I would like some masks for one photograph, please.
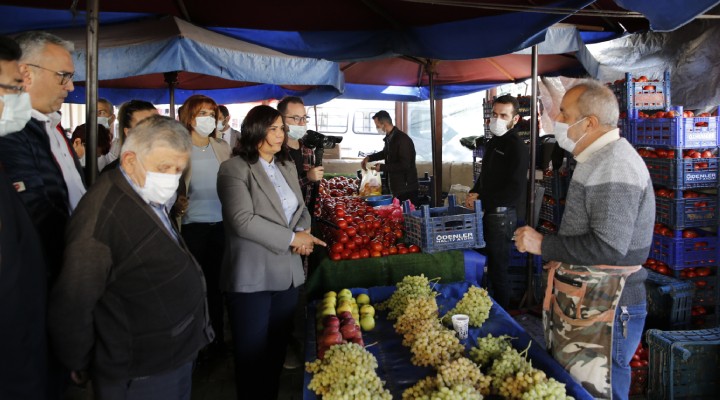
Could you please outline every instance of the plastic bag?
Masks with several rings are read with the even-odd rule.
[[[359,193],[361,197],[382,195],[382,184],[380,176],[378,172],[373,169],[368,170],[364,170],[362,176]]]
[[[465,200],[471,188],[467,186],[459,184],[452,184],[448,193],[448,195],[454,194],[456,197],[456,204],[461,206],[465,204]],[[445,206],[448,206],[448,201],[446,197],[445,202]]]

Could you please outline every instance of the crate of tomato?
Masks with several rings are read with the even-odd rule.
[[[658,109],[667,110],[670,104],[670,75],[668,71],[664,72],[662,80],[651,80],[645,75],[634,78],[631,73],[626,73],[625,79],[617,80],[608,86],[614,92],[619,104],[620,110],[629,110],[633,109],[644,110],[656,110]]]
[[[651,251],[649,257],[666,264],[669,268],[679,270],[685,268],[709,266],[717,263],[718,252],[717,227],[713,231],[695,228],[688,228],[681,230],[673,230],[662,224],[656,222],[651,247]]]
[[[689,190],[683,191],[661,188],[655,189],[656,213],[656,221],[666,225],[673,229],[680,229],[691,227],[716,226],[718,223],[718,197],[717,193],[708,193]]]
[[[718,187],[719,164],[717,157],[717,149],[697,150],[691,149],[682,151],[682,157],[674,150],[659,149],[655,150],[639,149],[638,152],[645,161],[653,183],[659,185],[674,189],[685,189],[709,187]]]
[[[627,139],[630,143],[640,146],[660,146],[676,148],[691,148],[714,147],[718,146],[718,116],[712,116],[708,113],[703,113],[696,116],[690,111],[682,111],[682,107],[673,107],[677,110],[666,111],[659,111],[652,114],[646,114],[634,109],[629,120]]]
[[[430,253],[457,249],[480,248],[486,246],[483,237],[482,219],[483,215],[480,201],[475,201],[475,209],[473,210],[456,205],[456,199],[454,195],[448,195],[448,207],[429,208],[426,204],[414,211],[409,210],[409,201],[403,205],[405,210],[404,219],[406,238],[409,242],[420,247],[423,252]]]
[[[641,341],[636,349],[635,353],[634,353],[630,362],[631,372],[631,382],[629,395],[632,396],[644,395],[647,391],[648,381],[648,375],[649,353],[647,348],[643,346]]]

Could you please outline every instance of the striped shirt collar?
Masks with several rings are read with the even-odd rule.
[[[619,129],[615,128],[615,129],[609,131],[604,134],[597,139],[579,154],[575,158],[577,162],[581,163],[585,162],[595,153],[607,145],[611,143],[620,139]]]

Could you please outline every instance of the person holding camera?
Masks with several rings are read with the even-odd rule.
[[[384,164],[377,163],[374,167],[378,172],[384,171],[387,176],[390,193],[401,201],[409,200],[417,206],[418,192],[418,175],[415,161],[416,153],[413,141],[408,135],[393,125],[391,117],[387,111],[381,110],[375,114],[372,118],[375,123],[378,133],[383,133],[387,136],[383,139],[385,143],[383,150],[365,157],[361,163],[362,170],[366,170],[367,162],[384,160]]]
[[[289,96],[282,99],[277,105],[277,109],[284,117],[284,121],[288,128],[288,139],[287,144],[289,148],[290,155],[295,163],[297,170],[304,201],[311,215],[313,214],[316,195],[316,183],[323,179],[324,169],[322,165],[316,166],[315,154],[313,148],[304,143],[304,138],[307,131],[307,124],[308,118],[303,100],[299,97],[293,96]]]

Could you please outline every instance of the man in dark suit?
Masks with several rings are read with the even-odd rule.
[[[74,89],[73,82],[74,66],[70,52],[73,48],[72,43],[63,40],[56,36],[42,32],[31,32],[20,35],[16,39],[22,50],[19,66],[32,105],[31,120],[19,131],[0,138],[0,156],[6,171],[27,209],[40,236],[49,270],[47,274],[51,284],[62,262],[63,252],[62,238],[68,218],[85,192],[81,166],[73,149],[66,137],[58,128],[60,117],[59,111],[68,93]]]
[[[393,125],[391,117],[386,111],[382,110],[375,114],[373,118],[378,132],[386,134],[384,149],[364,158],[361,165],[365,171],[367,162],[384,160],[384,164],[377,163],[374,167],[377,171],[383,171],[387,176],[390,193],[401,201],[410,200],[413,204],[417,204],[418,188],[418,181],[417,170],[415,161],[416,155],[414,144],[409,136]]]
[[[168,215],[167,206],[174,198],[181,174],[188,164],[191,150],[190,136],[184,125],[167,117],[153,116],[138,124],[122,146],[120,167],[102,175],[79,204],[68,225],[65,260],[58,280],[51,292],[48,322],[51,341],[61,362],[72,371],[75,379],[82,376],[82,371],[89,370],[96,399],[190,399],[192,365],[200,349],[214,338],[207,309],[205,280],[201,269],[191,254]]]

